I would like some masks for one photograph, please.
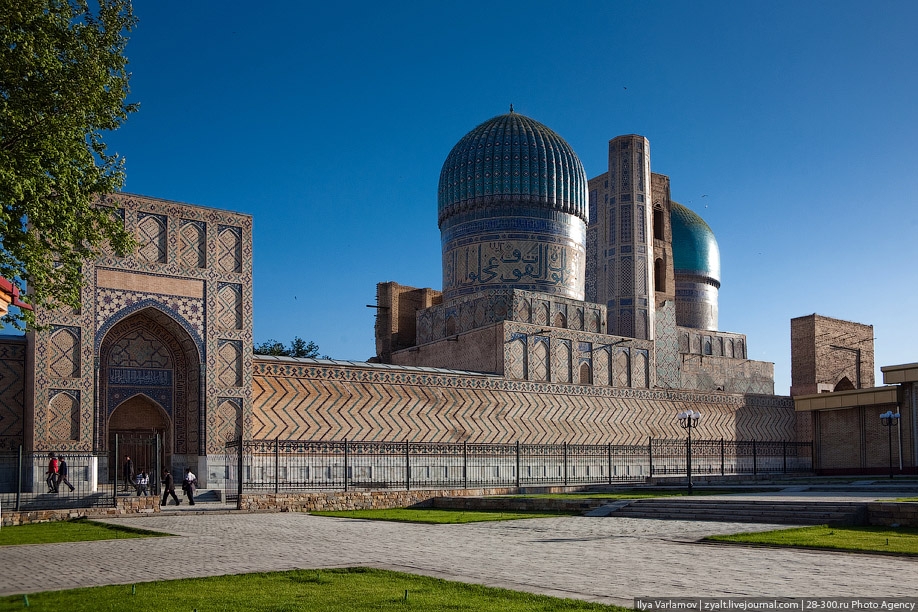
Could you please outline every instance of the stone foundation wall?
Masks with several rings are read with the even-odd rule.
[[[160,497],[155,496],[134,496],[118,499],[115,507],[91,508],[81,508],[12,512],[4,510],[2,514],[2,527],[48,522],[63,521],[82,518],[95,519],[113,518],[132,515],[146,515],[160,512]]]
[[[486,489],[367,491],[349,491],[265,494],[242,494],[241,509],[249,511],[261,511],[302,512],[401,508],[421,504],[425,504],[438,497],[456,497],[498,495],[507,495],[517,492],[512,488],[484,488]]]
[[[918,503],[871,502],[867,504],[868,510],[868,521],[869,525],[886,526],[913,527],[918,527]]]

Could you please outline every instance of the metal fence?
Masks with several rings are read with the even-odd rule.
[[[158,490],[157,466],[161,463],[161,445],[158,437],[144,434],[114,436],[112,453],[72,452],[55,452],[56,458],[65,458],[68,472],[66,478],[49,478],[50,453],[46,451],[24,451],[20,445],[18,451],[0,453],[0,510],[5,511],[27,511],[114,506],[118,495],[137,495],[137,488],[125,476],[123,467],[116,458],[130,453],[136,473],[146,469],[150,478],[148,493],[155,494]]]
[[[295,441],[275,439],[269,440],[233,441],[226,446],[226,496],[231,500],[241,492],[270,492],[316,490],[515,487],[538,485],[560,485],[609,484],[646,481],[650,476],[686,474],[686,440],[650,439],[644,445],[499,444],[339,441]],[[809,472],[813,469],[811,443],[708,440],[692,440],[692,472],[696,475],[749,475]]]

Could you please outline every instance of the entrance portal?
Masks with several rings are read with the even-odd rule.
[[[125,456],[131,457],[136,473],[146,470],[152,481],[157,478],[164,468],[171,465],[172,446],[171,424],[164,410],[156,403],[144,395],[138,395],[124,401],[114,410],[109,421],[108,433],[110,465],[119,470],[123,469]],[[154,445],[150,444],[149,440],[158,434],[163,443],[160,461],[161,465],[156,465],[156,453]],[[115,434],[119,437],[119,457],[115,457]]]

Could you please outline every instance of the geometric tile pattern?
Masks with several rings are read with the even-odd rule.
[[[217,410],[219,397],[239,400],[243,428],[251,428],[252,298],[252,219],[248,215],[140,196],[116,194],[107,197],[104,204],[120,211],[127,231],[138,237],[139,247],[135,254],[122,258],[106,253],[84,265],[81,311],[40,310],[35,313],[39,324],[78,330],[78,377],[61,378],[61,364],[54,371],[49,360],[52,354],[50,331],[36,332],[33,355],[35,372],[29,394],[34,396],[34,427],[27,442],[37,450],[51,450],[48,431],[50,390],[78,392],[80,422],[79,440],[62,445],[54,443],[54,451],[105,451],[104,419],[95,417],[95,396],[101,405],[108,401],[105,389],[94,389],[102,346],[117,325],[123,323],[153,322],[162,344],[174,347],[172,418],[176,453],[204,454],[207,446],[207,419]],[[231,387],[225,387],[218,376],[218,343],[221,339],[233,341],[241,348],[239,373]],[[221,298],[218,294],[222,282],[241,287],[241,325],[237,309],[230,318],[236,318],[231,329],[222,329],[216,318]],[[127,274],[145,278],[160,278],[165,291],[126,289],[108,283]],[[203,290],[202,298],[177,297],[167,290],[170,279],[195,280]],[[106,288],[97,285],[97,270],[116,271],[122,276],[106,273]],[[6,420],[0,420],[0,436],[8,429]]]
[[[221,226],[219,232],[219,243],[217,255],[219,268],[224,272],[231,272],[236,273],[241,272],[242,264],[242,257],[241,234],[238,227]]]
[[[242,418],[241,400],[237,398],[219,398],[218,407],[212,419],[208,419],[208,427],[212,432],[211,441],[208,448],[208,453],[218,454],[225,451],[225,443],[238,438],[242,433]]]
[[[703,414],[697,435],[709,438],[773,440],[794,439],[794,410],[791,398],[657,389],[634,389],[603,386],[516,381],[496,376],[441,373],[406,368],[336,365],[306,359],[256,361],[253,388],[255,408],[253,429],[247,434],[255,438],[380,440],[454,442],[592,443],[645,444],[648,436],[682,439],[684,433],[677,424],[676,413],[690,408]]]
[[[662,306],[658,306],[656,310],[655,329],[655,352],[656,384],[661,387],[672,388],[678,388],[681,381],[679,345],[679,340],[676,325],[675,305],[673,301],[667,300]]]
[[[51,440],[60,441],[74,441],[79,440],[80,419],[80,410],[78,392],[66,391],[61,391],[52,395],[48,410],[48,424],[47,429]]]
[[[241,285],[232,283],[220,283],[218,294],[218,309],[215,317],[217,325],[222,329],[230,329],[234,330],[241,329],[242,325],[243,312],[242,301],[242,289]]]
[[[0,450],[12,450],[22,443],[24,406],[25,363],[26,349],[26,343],[24,339],[18,340],[0,340]]]
[[[238,341],[226,340],[221,340],[218,346],[218,377],[223,387],[237,387],[242,385],[242,349],[241,345]]]
[[[206,233],[205,224],[198,221],[182,220],[180,258],[183,265],[189,268],[204,268],[206,264]]]
[[[152,300],[175,313],[195,331],[199,337],[204,337],[204,324],[205,314],[204,303],[202,299],[124,290],[101,288],[98,293],[97,325],[100,330],[117,313],[121,315],[147,306],[146,302]]]
[[[51,371],[56,377],[65,378],[74,378],[79,376],[80,368],[80,355],[79,328],[58,327],[51,332],[49,363]]]
[[[166,220],[164,216],[141,213],[138,216],[138,232],[137,241],[139,246],[138,255],[147,262],[156,263],[166,263]]]

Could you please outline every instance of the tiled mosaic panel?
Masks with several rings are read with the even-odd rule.
[[[241,329],[243,320],[242,289],[241,285],[232,283],[221,283],[218,292],[218,309],[215,317],[217,324],[221,329],[228,330],[234,330]]]
[[[78,392],[62,391],[53,394],[47,411],[48,419],[47,429],[51,441],[62,442],[76,441],[80,439],[80,405]]]
[[[137,241],[139,245],[138,256],[147,262],[152,263],[165,263],[167,250],[166,245],[167,237],[165,216],[138,213],[138,236]]]
[[[205,310],[203,300],[181,296],[173,296],[132,291],[126,291],[103,288],[98,290],[98,301],[96,314],[97,328],[101,329],[117,313],[121,318],[127,313],[135,312],[150,305],[160,305],[164,306],[173,312],[190,326],[197,334],[200,339],[204,336],[204,328]]]
[[[242,348],[239,342],[227,340],[221,340],[219,344],[218,355],[218,378],[222,386],[227,387],[237,387],[242,385]]]
[[[108,198],[107,205],[122,211],[127,230],[140,236],[138,225],[151,215],[165,219],[165,262],[152,262],[137,254],[124,258],[115,257],[109,253],[84,266],[83,307],[82,312],[44,311],[36,313],[41,324],[77,327],[81,329],[81,376],[76,379],[49,378],[47,335],[36,334],[34,395],[36,403],[35,428],[32,441],[37,450],[49,450],[46,431],[48,390],[53,386],[81,391],[81,441],[69,446],[69,450],[93,450],[100,437],[93,433],[93,360],[103,337],[112,328],[109,323],[149,307],[161,310],[180,322],[186,331],[201,338],[200,354],[208,363],[205,382],[201,381],[195,368],[188,374],[188,384],[206,390],[207,411],[216,410],[219,385],[215,366],[218,336],[235,338],[248,348],[243,357],[243,385],[227,391],[241,398],[244,424],[251,428],[251,401],[252,285],[251,264],[252,260],[251,217],[231,212],[145,197],[119,194]],[[206,298],[200,302],[199,312],[216,312],[218,282],[233,282],[243,286],[243,329],[221,332],[213,323],[206,328],[204,314],[196,315],[174,303],[165,304],[149,294],[126,296],[126,302],[141,298],[143,304],[133,303],[115,308],[102,306],[103,313],[96,312],[97,298],[94,272],[96,265],[104,268],[171,277],[200,279],[206,283]],[[198,252],[198,264],[207,267],[191,267],[194,257],[186,250],[194,239],[192,234],[181,235],[186,222],[194,222],[202,231],[206,253],[202,263]],[[218,253],[221,249],[220,232],[222,228],[234,228],[238,237],[228,250],[236,263],[226,266],[237,272],[224,272],[218,264]],[[198,444],[198,452],[205,452],[203,436],[198,440],[199,423],[194,416],[194,431],[188,430],[189,444]],[[201,321],[193,326],[184,320],[183,315]],[[176,429],[185,428],[182,424],[176,423]],[[205,426],[202,413],[200,427]]]
[[[655,331],[656,384],[661,387],[670,388],[678,388],[681,379],[680,364],[680,349],[679,335],[676,328],[675,305],[673,301],[667,301],[656,308]]]
[[[548,338],[536,336],[533,340],[529,362],[529,380],[540,381],[550,381],[550,361],[549,342]]]
[[[60,378],[75,378],[80,376],[80,353],[79,328],[68,328],[60,327],[51,332],[49,364],[51,375]]]
[[[22,418],[24,406],[24,389],[25,379],[24,375],[26,346],[25,342],[8,342],[0,341],[0,450],[12,450],[22,444],[23,425]]]
[[[242,271],[242,239],[240,229],[236,227],[221,226],[219,229],[219,242],[217,255],[219,268],[224,272],[238,273]]]
[[[521,335],[509,343],[505,356],[505,367],[507,378],[518,380],[525,380],[527,377],[527,344],[525,335]]]
[[[347,366],[256,361],[253,385],[255,408],[252,438],[330,439],[467,442],[592,443],[645,444],[648,436],[659,438],[682,438],[675,414],[690,408],[705,416],[697,434],[705,438],[776,440],[794,439],[794,412],[791,398],[750,396],[657,389],[619,389],[608,387],[525,382],[485,376],[442,375],[406,370],[379,370]]]
[[[237,398],[219,398],[217,408],[212,417],[208,419],[208,428],[211,433],[207,450],[208,454],[221,454],[225,452],[225,443],[237,439],[242,433],[242,411],[241,400]]]
[[[417,312],[417,344],[423,344],[457,333],[464,333],[499,321],[510,320],[541,325],[583,330],[585,325],[589,326],[591,331],[598,331],[601,326],[600,322],[605,316],[605,309],[600,305],[559,297],[545,299],[546,295],[527,291],[493,289],[455,299]],[[445,318],[454,314],[458,318],[451,334],[446,328]],[[558,313],[562,313],[563,325],[559,324]]]
[[[180,260],[185,267],[192,268],[204,268],[206,265],[206,233],[205,224],[198,221],[182,220],[181,233]]]

